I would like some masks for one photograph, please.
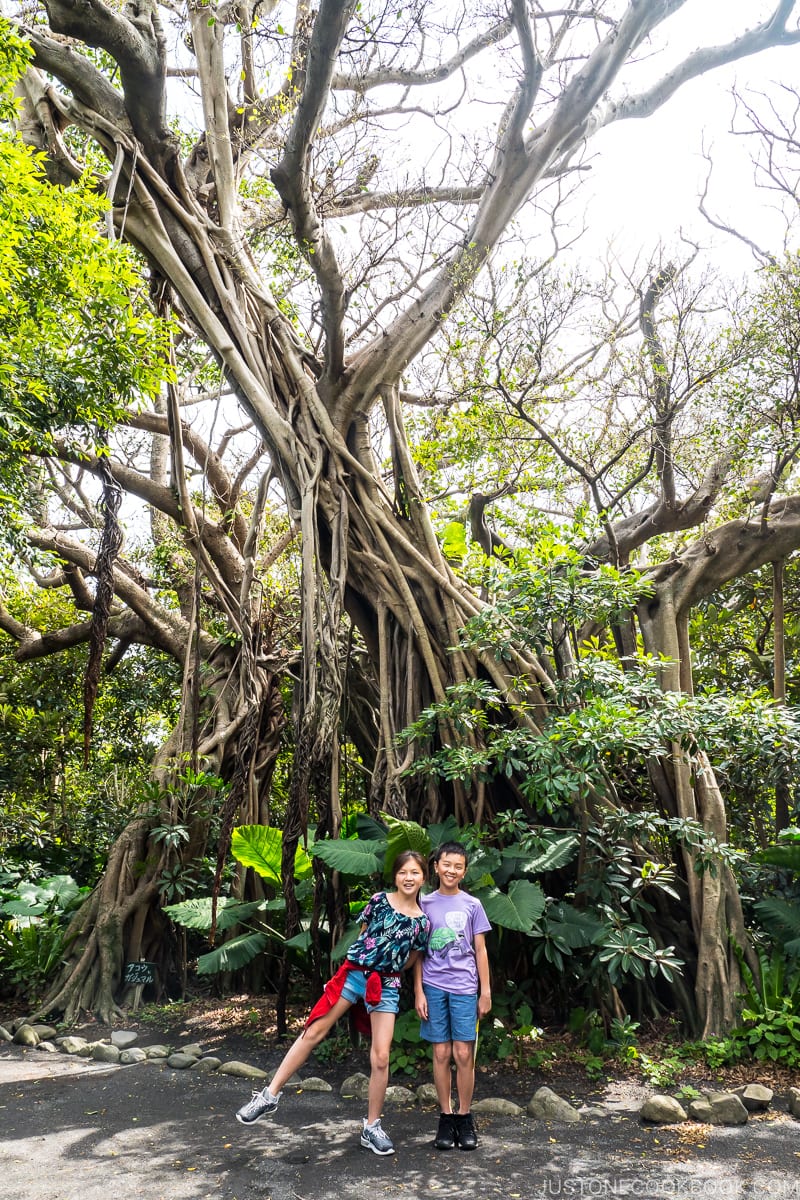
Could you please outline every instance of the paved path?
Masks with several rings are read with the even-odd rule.
[[[437,1153],[431,1145],[436,1115],[414,1109],[388,1109],[384,1122],[398,1148],[395,1156],[382,1159],[358,1147],[362,1103],[323,1093],[286,1094],[277,1114],[248,1129],[237,1125],[232,1115],[249,1090],[240,1080],[171,1069],[150,1063],[119,1068],[13,1047],[0,1049],[0,1200],[383,1200],[429,1200],[440,1196],[469,1200],[549,1200],[553,1197],[629,1197],[719,1200],[800,1200],[800,1123],[781,1111],[733,1130],[694,1126],[642,1129],[629,1099],[621,1101],[611,1088],[604,1099],[612,1113],[574,1126],[548,1125],[528,1119],[480,1118],[478,1151]]]

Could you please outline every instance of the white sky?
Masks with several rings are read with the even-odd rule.
[[[698,212],[698,201],[708,169],[702,154],[703,146],[712,152],[714,167],[707,206],[713,217],[738,228],[766,249],[781,250],[785,225],[774,210],[774,200],[754,186],[750,139],[736,138],[729,133],[734,104],[731,92],[734,85],[742,92],[777,92],[774,83],[791,84],[800,78],[800,45],[775,49],[721,68],[685,85],[660,111],[643,121],[627,121],[599,133],[592,148],[596,155],[583,197],[594,245],[610,243],[623,255],[652,250],[659,239],[670,245],[676,243],[682,229],[706,245],[713,243],[723,250],[726,266],[732,273],[753,266],[752,256],[744,246],[729,237],[715,233]],[[677,50],[726,42],[731,34],[753,25],[775,6],[754,0],[693,0],[679,16],[671,19],[671,44]]]

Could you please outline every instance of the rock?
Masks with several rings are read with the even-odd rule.
[[[222,1059],[209,1055],[195,1061],[191,1069],[205,1073],[211,1073],[217,1070],[222,1064]]]
[[[167,1059],[167,1065],[174,1069],[187,1069],[194,1066],[199,1060],[195,1055],[180,1052],[173,1052]]]
[[[426,1083],[419,1086],[416,1090],[416,1096],[419,1103],[424,1104],[438,1105],[438,1097],[435,1086],[429,1083]]]
[[[773,1097],[773,1090],[765,1086],[751,1083],[734,1089],[735,1094],[739,1096],[746,1109],[751,1112],[768,1110]]]
[[[51,1041],[58,1036],[58,1030],[52,1026],[44,1024],[37,1024],[33,1024],[33,1028],[39,1037],[41,1041]]]
[[[221,1064],[218,1069],[219,1073],[236,1077],[260,1081],[264,1080],[268,1077],[266,1072],[249,1064],[236,1060],[231,1060]]]
[[[91,1058],[95,1061],[109,1063],[119,1063],[120,1055],[120,1050],[115,1046],[108,1043],[98,1042],[93,1045],[91,1051]]]
[[[499,1097],[489,1097],[471,1103],[471,1113],[505,1116],[521,1116],[524,1112],[523,1108],[510,1100]]]
[[[147,1061],[147,1055],[145,1051],[138,1047],[132,1047],[121,1050],[119,1061],[121,1065],[129,1065],[145,1061]]]
[[[596,1119],[607,1118],[610,1114],[609,1109],[602,1105],[588,1105],[584,1104],[578,1110],[580,1116]]]
[[[792,1086],[789,1091],[788,1104],[789,1112],[796,1117],[800,1117],[800,1089]]]
[[[0,1024],[0,1041],[7,1042],[13,1041],[13,1034]]]
[[[639,1114],[641,1120],[661,1124],[671,1124],[680,1123],[687,1120],[687,1114],[682,1105],[674,1097],[663,1095],[655,1095],[648,1098],[644,1103]]]
[[[358,1072],[345,1079],[342,1084],[340,1090],[340,1095],[345,1098],[367,1099],[369,1082],[368,1077],[362,1073]]]
[[[332,1086],[325,1080],[320,1077],[311,1076],[301,1081],[298,1086],[302,1091],[313,1092],[322,1092],[326,1093],[334,1091]]]
[[[58,1053],[58,1049],[54,1042],[48,1040],[44,1040],[39,1042],[36,1048],[39,1051],[50,1053]]]
[[[573,1106],[548,1087],[540,1087],[533,1096],[527,1107],[528,1114],[539,1119],[568,1123],[575,1123],[581,1121],[581,1116]]]
[[[39,1036],[32,1026],[23,1024],[16,1031],[13,1037],[13,1042],[19,1045],[31,1047],[37,1046],[40,1040]]]
[[[63,1053],[74,1055],[77,1054],[88,1045],[87,1040],[81,1037],[75,1036],[65,1036],[57,1038],[56,1044]]]
[[[171,1052],[170,1047],[160,1044],[144,1047],[148,1059],[167,1059]]]
[[[689,1113],[695,1120],[714,1125],[738,1125],[745,1124],[748,1119],[748,1112],[739,1096],[732,1093],[711,1092],[705,1100],[701,1099],[692,1101],[689,1106]]]
[[[385,1099],[387,1103],[394,1104],[416,1104],[416,1094],[409,1088],[397,1085],[391,1085],[387,1087]]]
[[[122,1051],[131,1047],[138,1041],[138,1035],[136,1032],[124,1030],[118,1030],[111,1033],[111,1044],[117,1047]]]
[[[80,1057],[88,1058],[92,1057],[93,1052],[96,1047],[106,1045],[101,1041],[86,1041],[83,1046],[79,1047],[75,1053]]]
[[[183,1054],[192,1056],[196,1059],[202,1058],[204,1053],[202,1046],[198,1043],[190,1043],[178,1047],[178,1052]]]

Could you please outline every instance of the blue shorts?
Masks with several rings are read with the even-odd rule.
[[[470,1043],[476,1041],[478,1014],[478,993],[464,994],[454,994],[429,985],[423,985],[428,1007],[428,1019],[421,1022],[420,1033],[422,1039],[432,1043],[441,1043],[457,1041]]]
[[[367,1012],[387,1012],[395,1014],[399,1013],[399,988],[388,987],[384,984],[382,988],[381,1001],[376,1005],[371,1005],[367,1003],[365,998],[368,972],[357,969],[348,970],[347,978],[341,993],[342,998],[347,1000],[354,1004],[360,1000],[364,1002]]]

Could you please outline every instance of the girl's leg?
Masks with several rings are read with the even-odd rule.
[[[328,1013],[308,1027],[295,1041],[289,1049],[277,1069],[269,1085],[269,1090],[272,1095],[277,1095],[295,1072],[307,1061],[314,1049],[318,1046],[335,1023],[351,1006],[351,1001],[340,998]]]
[[[475,1073],[474,1060],[475,1046],[473,1042],[453,1041],[452,1046],[452,1051],[456,1066],[456,1083],[459,1101],[459,1113],[464,1114],[469,1113],[475,1086]]]
[[[441,1113],[449,1114],[452,1110],[451,1103],[452,1082],[451,1073],[451,1057],[454,1044],[449,1041],[433,1043],[433,1078]]]
[[[372,1124],[380,1117],[387,1087],[389,1070],[389,1056],[396,1018],[396,1013],[374,1011],[370,1014],[372,1037],[370,1057],[371,1069],[368,1096],[368,1123]]]

